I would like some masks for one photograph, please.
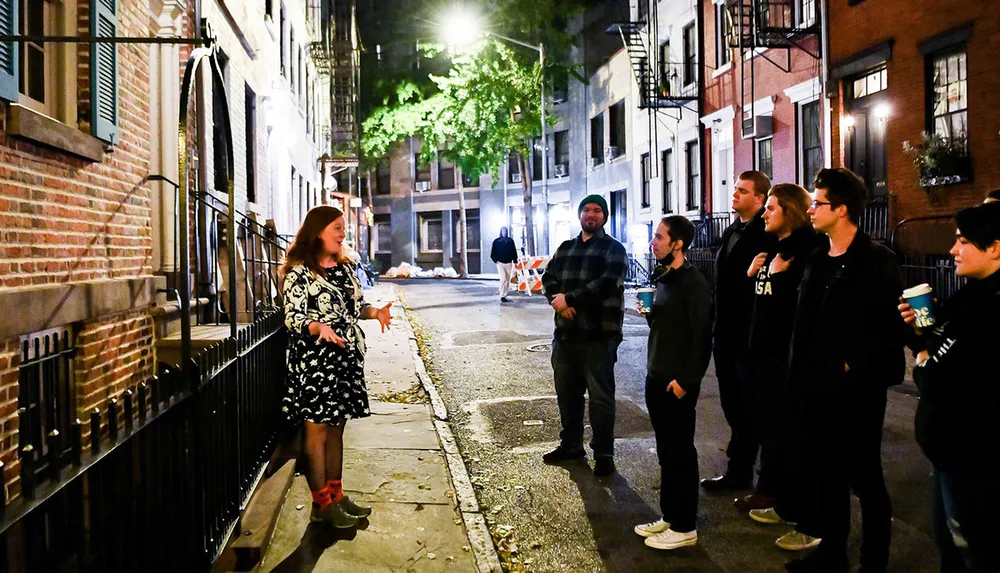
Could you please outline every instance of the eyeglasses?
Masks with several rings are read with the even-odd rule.
[[[813,200],[810,205],[814,208],[819,208],[817,207],[824,205],[831,206],[834,204],[830,202],[825,202]]]

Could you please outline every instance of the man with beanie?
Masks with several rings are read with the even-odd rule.
[[[618,347],[621,343],[624,312],[624,279],[628,263],[625,248],[603,230],[608,218],[607,201],[601,195],[590,195],[582,199],[578,211],[582,231],[577,237],[563,242],[552,257],[542,278],[545,294],[555,312],[555,328],[551,357],[561,422],[560,446],[543,456],[544,463],[556,463],[586,457],[583,446],[585,393],[589,393],[589,416],[593,434],[591,444],[595,460],[594,475],[607,476],[614,472],[615,379],[614,372]]]
[[[764,205],[771,184],[767,175],[758,171],[746,171],[739,175],[733,195],[732,208],[739,218],[724,231],[716,262],[714,349],[714,360],[722,409],[732,432],[726,452],[729,459],[726,472],[719,476],[702,480],[701,486],[708,491],[742,490],[753,487],[753,473],[759,447],[753,417],[753,386],[746,358],[749,342],[749,331],[754,301],[753,278],[747,276],[747,271],[757,254],[773,251],[776,239],[766,233],[763,219]],[[742,512],[769,506],[771,502],[755,503],[757,496],[736,499],[736,505]]]
[[[508,302],[507,296],[511,280],[513,267],[513,263],[517,258],[517,251],[515,243],[509,236],[507,226],[502,226],[500,232],[500,236],[494,240],[491,250],[491,260],[496,264],[500,278],[499,294],[501,302]]]

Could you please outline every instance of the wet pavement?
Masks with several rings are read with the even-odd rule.
[[[616,372],[617,386],[616,461],[619,473],[609,480],[599,480],[591,474],[592,459],[558,467],[541,464],[541,455],[557,444],[559,427],[548,348],[552,330],[552,312],[542,296],[511,295],[511,303],[498,302],[495,281],[414,280],[394,282],[417,330],[426,341],[426,361],[450,414],[450,423],[468,467],[480,503],[495,525],[511,525],[518,552],[530,571],[630,572],[665,571],[749,573],[779,571],[792,554],[777,548],[772,542],[790,528],[757,524],[732,507],[733,495],[701,495],[697,546],[665,553],[648,548],[631,530],[635,524],[657,519],[659,474],[652,431],[645,410],[643,391],[647,328],[643,319],[628,314]],[[920,573],[936,571],[938,566],[929,528],[929,466],[913,439],[912,420],[917,401],[911,383],[890,390],[883,446],[886,479],[895,509],[890,570]],[[714,371],[710,368],[699,399],[696,441],[702,477],[715,475],[726,467],[724,450],[729,433],[720,408]],[[858,503],[854,501],[850,552],[857,567],[860,526]]]

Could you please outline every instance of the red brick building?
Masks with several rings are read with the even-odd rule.
[[[832,103],[832,164],[842,164],[865,175],[875,190],[890,196],[891,225],[911,217],[952,214],[959,208],[981,202],[986,191],[1000,186],[1000,115],[996,107],[1000,85],[1000,14],[995,2],[964,0],[942,0],[934,2],[891,0],[828,0],[830,33],[829,44]],[[903,151],[904,140],[916,145],[923,131],[959,142],[967,141],[968,159],[942,163],[942,173],[921,173],[913,166],[913,159]]]

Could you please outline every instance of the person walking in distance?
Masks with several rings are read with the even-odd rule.
[[[310,210],[295,237],[282,266],[285,322],[289,335],[287,358],[288,371],[287,392],[282,401],[282,410],[291,421],[304,424],[305,454],[308,464],[307,480],[312,494],[313,504],[310,519],[314,522],[327,522],[338,528],[349,528],[372,513],[370,508],[355,503],[342,491],[343,435],[347,420],[370,416],[370,412],[364,376],[364,333],[358,325],[358,319],[378,319],[384,332],[391,322],[390,303],[381,308],[376,308],[365,302],[355,271],[342,243],[346,235],[343,212],[331,206],[319,206]]]
[[[800,520],[802,494],[798,491],[803,474],[799,454],[807,445],[802,442],[802,421],[786,386],[789,347],[798,299],[798,290],[809,255],[820,246],[819,237],[812,227],[808,214],[811,198],[807,190],[795,184],[777,184],[769,191],[764,213],[765,231],[779,239],[774,248],[755,257],[747,272],[754,280],[754,301],[749,340],[750,369],[756,394],[754,417],[761,446],[759,479],[755,491],[744,499],[750,518],[761,523],[776,525]],[[790,550],[808,549],[819,544],[820,540],[793,530],[777,540],[777,546]]]
[[[556,463],[585,457],[583,446],[585,393],[589,394],[589,416],[593,433],[591,446],[595,460],[594,475],[607,477],[615,471],[614,460],[615,388],[614,367],[622,337],[624,313],[624,278],[628,263],[625,247],[603,231],[609,213],[606,201],[600,194],[584,197],[578,208],[581,230],[578,236],[562,243],[552,257],[542,278],[545,295],[555,312],[555,327],[551,359],[561,423],[560,446],[543,456],[544,463]]]
[[[503,226],[500,231],[500,235],[493,241],[491,249],[491,260],[496,264],[500,278],[499,293],[501,302],[510,302],[507,298],[511,280],[514,260],[515,262],[517,258],[517,250],[514,242],[509,236],[509,232],[507,227]]]
[[[905,373],[904,338],[906,327],[897,308],[902,288],[901,269],[893,251],[874,242],[857,227],[869,195],[862,180],[846,168],[821,169],[814,179],[815,195],[808,212],[814,228],[828,238],[828,243],[813,253],[806,262],[792,335],[789,382],[793,393],[800,398],[806,436],[810,447],[800,453],[807,458],[807,503],[797,530],[823,541],[805,558],[785,563],[789,572],[842,571],[849,567],[846,552],[850,526],[850,502],[852,490],[860,501],[862,518],[861,572],[884,573],[888,565],[891,530],[891,504],[883,475],[881,448],[888,387],[900,383]]]
[[[1000,201],[959,211],[955,218],[958,229],[956,241],[950,252],[955,259],[955,274],[969,281],[937,310],[935,324],[928,328],[916,329],[916,312],[902,299],[898,309],[911,328],[909,345],[918,355],[913,377],[921,393],[916,415],[916,439],[934,467],[932,486],[932,529],[941,557],[941,573],[984,573],[1000,571],[1000,523],[997,519],[1000,507],[996,492],[1000,486],[993,451],[1000,439],[1000,429],[996,418],[1000,408],[1000,387],[997,383],[995,354],[1000,345],[1000,231]]]
[[[753,419],[753,386],[746,361],[748,346],[749,328],[753,307],[753,278],[747,276],[747,270],[755,257],[762,252],[770,252],[776,240],[764,231],[763,208],[770,185],[769,177],[758,171],[745,171],[738,176],[731,206],[739,218],[724,231],[716,262],[714,349],[714,359],[722,409],[731,430],[731,437],[727,447],[728,465],[724,474],[702,480],[701,485],[708,491],[720,491],[750,489],[753,484],[753,473],[759,446]],[[746,505],[741,497],[735,501],[741,511],[749,511],[760,506]]]
[[[665,551],[697,544],[696,522],[698,503],[698,459],[694,441],[697,402],[701,384],[711,356],[712,301],[708,283],[701,273],[684,258],[694,236],[693,224],[684,216],[672,216],[662,219],[650,244],[658,263],[650,279],[656,290],[651,311],[645,315],[649,328],[645,397],[648,411],[654,430],[661,473],[660,498],[661,519],[634,527],[634,531],[645,539],[647,546]]]

